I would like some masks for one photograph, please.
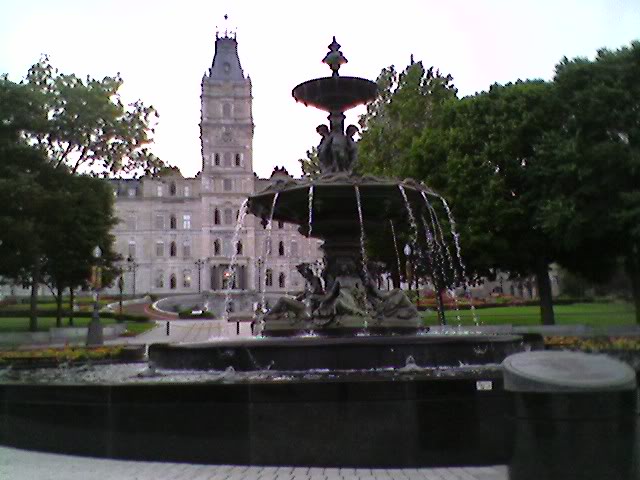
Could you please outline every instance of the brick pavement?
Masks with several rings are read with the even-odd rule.
[[[396,480],[508,480],[507,468],[503,466],[411,469],[378,469],[279,467],[264,467],[199,465],[174,463],[128,461],[82,457],[28,451],[6,447],[0,447],[0,480],[252,480]]]

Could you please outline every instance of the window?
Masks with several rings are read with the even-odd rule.
[[[216,239],[215,241],[214,239],[213,245],[214,255],[217,256],[221,254],[221,243],[220,239]]]
[[[163,230],[165,228],[165,224],[164,219],[165,218],[163,214],[156,214],[155,219],[155,228],[161,230]]]
[[[191,278],[191,274],[190,270],[185,270],[183,273],[183,287],[186,288],[190,288],[191,286],[192,281]]]
[[[290,252],[291,256],[297,257],[299,254],[298,248],[298,244],[294,239],[291,243],[291,250]]]
[[[285,251],[284,242],[282,241],[280,241],[278,245],[278,254],[279,256],[283,256],[285,255]]]
[[[278,229],[283,229],[284,227],[284,222],[280,221],[278,221]]]
[[[189,197],[191,192],[190,191],[190,187],[188,186],[184,186],[183,191],[183,193],[185,197]]]
[[[131,213],[127,216],[126,225],[127,229],[130,230],[136,230],[136,223],[137,225],[136,219],[136,215],[132,213]]]
[[[224,212],[224,223],[228,225],[234,224],[233,223],[233,210],[231,209],[225,209]]]
[[[220,217],[220,212],[217,208],[215,209],[214,210],[214,224],[216,225],[220,225],[221,222]]]
[[[267,269],[265,273],[265,284],[267,287],[271,287],[273,284],[273,273],[271,269]]]
[[[220,155],[219,153],[215,153],[214,156],[214,165],[216,166],[220,166]]]
[[[286,284],[286,277],[284,272],[279,273],[278,282],[280,288],[285,288]]]
[[[128,190],[128,196],[131,197],[135,197],[137,193],[137,189],[134,187],[130,187]]]
[[[162,184],[158,184],[156,187],[156,193],[158,197],[164,196],[163,195],[163,186]]]
[[[238,255],[242,255],[243,253],[243,246],[242,241],[238,241],[236,245],[236,254]]]
[[[156,244],[156,256],[159,257],[163,257],[164,255],[164,242],[160,241],[157,241]]]
[[[175,240],[170,243],[170,256],[172,257],[176,257],[177,253],[177,248]]]
[[[229,192],[233,190],[233,183],[232,179],[223,179],[223,189],[225,192]]]
[[[158,288],[164,288],[164,281],[163,272],[161,271],[157,271],[156,274],[154,282],[155,287]]]
[[[189,214],[184,214],[183,217],[183,229],[187,230],[190,229],[191,229],[191,215]]]
[[[222,109],[223,117],[226,118],[230,118],[232,109],[231,105],[227,103],[225,103],[224,105],[223,103]]]
[[[235,156],[235,166],[239,167],[240,165],[241,167],[241,160],[242,158],[240,153],[237,153]]]
[[[223,160],[224,158],[224,167],[230,167],[231,165],[231,159],[232,155],[231,152],[225,152],[224,155]]]
[[[191,245],[189,241],[187,239],[183,244],[183,257],[188,259],[189,258],[191,257]]]
[[[133,260],[136,256],[136,245],[135,241],[131,240],[130,240],[128,244],[128,257],[132,258]]]
[[[171,197],[176,195],[176,186],[175,182],[172,182],[170,185],[170,189],[169,189]]]
[[[175,274],[171,274],[170,279],[170,289],[176,289],[177,285],[176,278]]]
[[[170,217],[170,229],[175,230],[177,227],[177,221],[175,215],[172,214]]]

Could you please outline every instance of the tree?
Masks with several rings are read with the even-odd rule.
[[[62,74],[49,63],[49,58],[45,56],[29,69],[26,79],[27,85],[40,94],[43,101],[42,106],[49,116],[47,130],[26,132],[29,138],[46,152],[48,158],[56,168],[66,165],[73,174],[82,169],[107,174],[140,171],[153,174],[164,164],[148,150],[154,123],[158,116],[154,108],[137,101],[127,106],[123,104],[118,92],[123,82],[119,75],[98,80],[88,77],[84,80],[72,74]]]
[[[319,176],[321,172],[320,169],[319,159],[317,149],[315,146],[306,152],[306,157],[298,160],[301,166],[302,171],[304,177],[308,177],[313,179]]]
[[[457,90],[453,84],[451,75],[443,75],[433,67],[425,69],[422,62],[412,62],[403,72],[398,73],[394,66],[383,69],[377,79],[378,89],[378,98],[367,106],[367,111],[360,119],[360,124],[363,129],[359,144],[359,160],[357,172],[399,178],[411,177],[429,182],[435,174],[437,169],[427,171],[423,168],[425,156],[418,157],[414,151],[416,142],[422,135],[437,123],[442,106],[450,101],[455,101]],[[419,276],[429,276],[438,290],[451,282],[450,278],[442,278],[449,273],[438,273],[429,259],[432,253],[421,233],[415,239],[408,218],[406,224],[393,226],[393,231],[399,251],[408,242],[421,251],[415,253],[423,260],[416,265]],[[397,266],[399,262],[390,225],[385,225],[368,234],[368,247],[371,257],[383,262],[391,273],[394,283],[398,285],[403,274],[402,269]],[[445,164],[446,158],[434,159],[440,171]]]
[[[540,299],[542,321],[545,325],[554,323],[550,281],[548,271],[550,263],[556,260],[563,254],[543,228],[543,212],[549,200],[549,186],[540,179],[548,179],[550,170],[555,160],[555,151],[539,146],[549,144],[547,136],[556,131],[562,118],[561,105],[551,84],[543,81],[529,81],[503,85],[494,85],[487,91],[464,99],[452,106],[453,110],[446,148],[448,152],[447,177],[447,196],[451,201],[456,218],[461,226],[466,258],[470,258],[476,270],[500,270],[524,276],[535,274]]]
[[[563,59],[557,67],[554,82],[565,107],[564,122],[555,139],[559,155],[552,174],[556,180],[555,201],[549,204],[544,214],[544,228],[569,249],[575,250],[577,245],[590,244],[590,256],[574,257],[573,264],[591,264],[591,277],[598,276],[614,271],[617,258],[621,258],[630,281],[636,312],[636,320],[640,324],[640,188],[640,75],[640,42],[635,41],[629,46],[614,51],[601,49],[593,61],[582,58]]]
[[[98,245],[102,249],[101,265],[107,266],[107,271],[119,258],[112,248],[113,240],[110,229],[116,223],[113,213],[113,194],[111,188],[104,180],[85,176],[76,176],[66,175],[62,180],[54,200],[55,204],[50,206],[50,213],[47,223],[49,236],[45,246],[45,262],[43,266],[43,278],[55,294],[57,302],[57,325],[61,327],[62,315],[62,296],[67,287],[71,290],[77,287],[85,286],[90,274],[90,270],[95,261],[92,255],[93,249]],[[107,284],[110,279],[105,278]]]

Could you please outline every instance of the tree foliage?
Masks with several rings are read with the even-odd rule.
[[[124,105],[118,92],[123,82],[119,74],[114,77],[106,77],[100,80],[90,78],[82,79],[73,74],[62,74],[50,64],[48,57],[44,57],[29,69],[25,83],[40,95],[48,120],[46,130],[28,132],[29,138],[46,152],[47,156],[55,167],[66,166],[74,173],[83,170],[107,174],[139,172],[154,173],[164,164],[148,150],[154,124],[158,116],[154,108],[137,101],[129,105]]]

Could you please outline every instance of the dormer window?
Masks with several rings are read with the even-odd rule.
[[[175,196],[176,194],[176,186],[175,182],[172,182],[170,185],[170,194],[171,196]]]

